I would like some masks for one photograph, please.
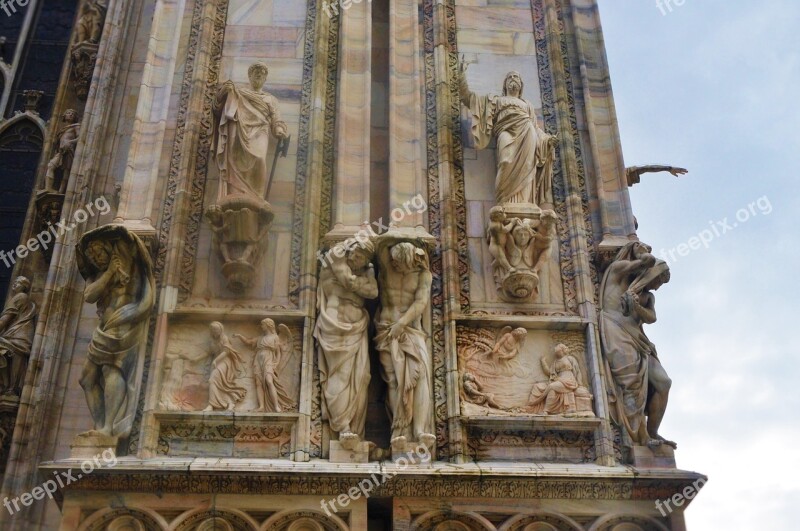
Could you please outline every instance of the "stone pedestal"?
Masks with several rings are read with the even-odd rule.
[[[396,442],[391,445],[392,455],[392,461],[399,464],[403,464],[407,462],[409,464],[426,464],[431,462],[432,458],[431,454],[425,450],[425,446],[421,443],[413,441],[403,441],[401,442]]]
[[[666,445],[663,445],[653,448],[645,446],[634,446],[631,451],[632,462],[635,467],[653,469],[666,468],[673,469],[677,468],[674,451],[673,447]]]
[[[114,436],[108,436],[97,433],[85,433],[77,435],[70,446],[71,450],[70,457],[77,459],[91,459],[107,451],[111,451],[115,456],[118,438]]]
[[[515,303],[537,301],[540,291],[540,269],[551,253],[551,244],[555,237],[556,214],[551,210],[543,210],[533,203],[509,203],[494,208],[493,212],[502,208],[502,213],[497,221],[505,226],[510,223],[513,228],[506,236],[507,242],[503,244],[490,235],[490,244],[498,255],[494,263],[494,275],[499,294],[504,301]],[[505,256],[506,264],[499,260]],[[491,232],[491,223],[487,230]]]
[[[206,216],[209,220],[215,235],[216,246],[222,260],[222,274],[226,278],[228,289],[235,293],[242,293],[252,287],[261,256],[264,251],[266,236],[274,218],[274,211],[269,203],[254,197],[238,194],[225,197],[207,211]]]
[[[79,99],[85,101],[87,98],[99,48],[99,45],[91,42],[83,42],[74,45],[71,51],[72,65],[72,69],[71,73],[75,92]]]
[[[366,441],[361,441],[357,443],[353,449],[344,448],[339,441],[331,440],[329,448],[329,460],[333,463],[365,463],[369,462],[369,457],[372,444]]]

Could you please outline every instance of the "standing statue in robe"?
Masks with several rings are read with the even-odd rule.
[[[322,268],[317,295],[318,316],[314,336],[317,341],[319,354],[320,378],[323,394],[323,418],[328,421],[333,437],[337,437],[343,448],[352,450],[364,438],[370,377],[369,342],[369,314],[364,306],[366,300],[378,297],[378,287],[371,261],[375,248],[369,240],[348,250],[344,250],[344,243],[338,244],[341,250],[329,253],[331,263]]]
[[[263,90],[269,71],[264,63],[259,62],[252,65],[248,71],[251,87],[238,87],[230,80],[223,83],[216,96],[215,113],[217,118],[213,149],[220,175],[218,198],[219,202],[231,195],[244,195],[264,201],[268,182],[269,165],[267,159],[272,134],[279,140],[288,138],[288,129],[279,112],[277,99],[271,94]]]
[[[488,147],[492,139],[496,138],[497,152],[496,197],[497,204],[502,206],[510,203],[523,204],[533,204],[544,210],[553,210],[552,181],[557,138],[544,132],[538,125],[533,105],[522,97],[524,85],[519,73],[514,71],[508,73],[504,81],[502,96],[478,96],[470,90],[466,78],[466,64],[462,62],[459,70],[461,102],[469,109],[472,119],[471,129],[475,148],[484,149]]]
[[[433,434],[433,402],[431,389],[432,361],[427,345],[427,336],[422,325],[422,318],[430,303],[432,279],[427,252],[417,241],[413,243],[394,236],[390,231],[379,239],[377,254],[379,266],[380,310],[375,319],[376,330],[375,345],[378,351],[382,369],[382,376],[388,387],[387,396],[392,423],[391,444],[401,446],[406,443],[418,442],[430,450],[435,446],[436,438]]]
[[[288,144],[288,127],[280,117],[277,98],[263,90],[268,74],[268,66],[258,61],[248,69],[250,87],[237,87],[230,79],[221,85],[214,102],[215,124],[212,151],[219,173],[219,185],[216,203],[208,208],[206,215],[211,224],[215,245],[223,261],[222,272],[231,291],[240,293],[252,287],[256,274],[256,268],[265,248],[265,242],[275,213],[266,199],[271,177],[268,156],[272,135],[278,139],[276,153],[285,155]]]
[[[621,249],[606,271],[601,285],[600,298],[601,302],[600,331],[605,368],[611,384],[608,389],[610,410],[613,419],[625,432],[627,437],[633,444],[654,447],[664,444],[675,448],[676,444],[663,438],[658,431],[666,410],[671,381],[658,358],[655,345],[648,340],[642,325],[654,323],[656,319],[654,291],[669,281],[670,275],[668,264],[651,254],[651,248],[639,242],[630,242]]]
[[[19,276],[13,282],[11,287],[13,295],[0,316],[0,394],[20,396],[28,364],[35,332],[35,321],[37,313],[37,308],[30,297],[31,282],[25,277]]]
[[[155,298],[155,284],[150,256],[143,242],[133,233],[121,225],[106,225],[84,234],[77,247],[77,258],[79,271],[86,281],[84,296],[86,302],[96,304],[99,321],[88,348],[88,354],[80,380],[94,423],[94,429],[82,435],[90,437],[96,436],[127,437],[132,426],[136,402],[136,376],[139,360],[137,355],[145,335]]]
[[[272,319],[267,318],[261,321],[262,336],[252,338],[247,338],[240,334],[234,334],[234,337],[252,349],[256,350],[256,354],[253,359],[253,371],[258,405],[255,411],[260,412],[272,412],[279,413],[291,410],[296,407],[295,401],[291,398],[280,380],[280,376],[291,357],[294,350],[294,341],[291,332],[287,326],[283,324],[277,326]]]

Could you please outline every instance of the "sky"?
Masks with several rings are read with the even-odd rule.
[[[794,317],[800,289],[796,274],[800,261],[797,231],[800,211],[800,32],[800,3],[795,0],[688,0],[660,9],[655,0],[598,0],[626,166],[660,163],[687,167],[690,174],[677,179],[668,174],[647,175],[630,191],[641,240],[653,246],[655,254],[669,260],[673,277],[656,293],[658,322],[646,330],[674,384],[661,434],[678,442],[677,466],[709,475],[709,481],[686,512],[689,530],[796,530],[796,511],[800,503],[800,453],[793,447],[800,439],[800,355],[791,334],[799,328]]]

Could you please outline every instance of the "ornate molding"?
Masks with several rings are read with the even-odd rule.
[[[633,477],[600,479],[596,478],[547,478],[527,476],[492,477],[490,473],[479,476],[404,475],[396,476],[373,491],[375,497],[511,499],[634,500],[652,500],[672,496],[702,476],[686,472],[679,476],[652,478]],[[184,494],[310,495],[317,496],[334,496],[346,492],[360,481],[370,477],[368,473],[325,475],[321,473],[299,473],[295,474],[255,472],[251,469],[238,471],[194,473],[168,471],[103,469],[85,477],[73,487],[69,485],[66,490],[109,492]],[[67,470],[67,464],[56,467],[49,466],[43,473],[50,474],[50,470]]]

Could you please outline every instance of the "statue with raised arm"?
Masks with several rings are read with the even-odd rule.
[[[658,173],[667,172],[676,177],[679,177],[688,173],[688,169],[664,165],[649,165],[645,166],[635,166],[626,168],[626,179],[628,187],[631,187],[640,182],[642,175],[649,173]]]
[[[475,148],[484,149],[488,147],[492,139],[496,139],[497,169],[495,184],[497,204],[502,206],[510,203],[535,205],[546,211],[553,208],[552,183],[557,138],[544,132],[538,125],[533,105],[522,97],[524,84],[519,73],[514,71],[508,73],[504,81],[502,95],[476,95],[469,88],[466,76],[466,64],[462,61],[459,70],[460,99],[469,110],[472,118],[471,130]]]
[[[294,409],[297,405],[285,389],[280,376],[291,357],[294,349],[294,341],[291,332],[287,326],[283,324],[277,325],[272,319],[266,318],[260,324],[263,335],[253,338],[248,338],[240,334],[233,334],[235,338],[256,351],[253,361],[253,371],[257,400],[257,412],[269,412],[280,413]]]
[[[364,438],[370,377],[369,342],[369,314],[365,308],[365,300],[378,297],[378,287],[372,262],[374,244],[368,240],[348,248],[344,242],[337,244],[340,248],[329,254],[331,262],[322,267],[317,292],[317,307],[318,313],[314,335],[318,346],[321,388],[323,393],[322,416],[329,424],[333,439],[337,437],[343,448],[351,450]]]
[[[427,344],[427,336],[422,325],[422,318],[430,303],[432,279],[427,252],[420,241],[410,241],[399,234],[393,234],[391,230],[380,237],[376,246],[379,271],[380,309],[376,317],[376,348],[379,353],[382,370],[382,376],[388,387],[387,395],[392,425],[391,441],[393,447],[401,447],[407,443],[417,442],[431,449],[435,446],[436,437],[433,433],[433,404],[431,384],[431,359]]]
[[[605,369],[609,378],[609,404],[613,420],[624,430],[625,436],[633,444],[653,447],[665,444],[676,448],[675,443],[664,439],[658,431],[666,410],[671,382],[658,357],[655,346],[644,333],[643,325],[654,323],[656,319],[654,291],[669,281],[670,273],[666,262],[656,259],[649,246],[639,242],[630,242],[621,249],[606,271],[601,286],[600,297],[601,305],[600,330]]]
[[[88,436],[124,437],[129,434],[133,421],[136,403],[136,374],[139,363],[138,352],[146,334],[147,324],[155,301],[155,284],[150,256],[143,242],[133,233],[121,225],[106,225],[84,234],[77,246],[78,269],[86,282],[84,297],[86,302],[97,305],[98,323],[89,345],[87,357],[80,380],[94,423],[94,429],[81,435]]]
[[[272,136],[279,140],[277,152],[285,150],[289,130],[279,113],[277,97],[263,90],[269,71],[265,63],[257,62],[248,69],[250,87],[238,87],[230,80],[223,83],[217,93],[214,104],[215,122],[212,151],[219,171],[219,183],[216,203],[210,206],[207,213],[214,235],[214,241],[223,261],[222,271],[228,282],[228,289],[240,293],[252,286],[256,270],[274,215],[272,208],[266,199],[270,176],[268,157]]]
[[[12,283],[11,287],[13,295],[0,316],[0,394],[20,396],[28,364],[35,332],[35,322],[38,309],[30,297],[31,283],[25,276],[18,276]]]

